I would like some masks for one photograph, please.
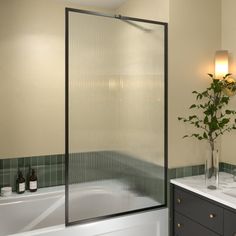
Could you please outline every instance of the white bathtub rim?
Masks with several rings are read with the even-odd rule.
[[[22,194],[12,193],[12,195],[7,197],[0,197],[0,203],[1,205],[5,203],[9,203],[13,201],[22,201],[27,199],[28,198],[43,197],[49,195],[61,195],[65,193],[65,186],[63,185],[60,186],[48,187],[38,189],[37,192],[33,192],[27,191],[26,192]]]
[[[88,190],[98,191],[102,190],[103,191],[105,190],[111,192],[119,192],[123,190],[127,189],[128,186],[123,183],[122,181],[116,180],[101,180],[99,181],[94,181],[83,183],[78,183],[69,185],[69,194],[79,189],[79,191],[84,190],[85,193]],[[65,195],[65,185],[59,185],[61,186],[46,187],[38,189],[37,192],[33,192],[27,191],[26,192],[22,194],[18,194],[14,192],[11,196],[5,197],[0,196],[0,205],[7,204],[8,204],[14,201],[14,202],[28,200],[26,199],[34,197],[33,198],[49,196],[58,195]]]

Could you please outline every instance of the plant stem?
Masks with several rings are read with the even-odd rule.
[[[215,145],[214,141],[212,137],[210,137],[210,141],[211,153],[211,165],[209,169],[208,178],[211,178],[213,176],[214,170],[214,151]]]

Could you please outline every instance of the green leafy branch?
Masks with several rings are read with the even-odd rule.
[[[188,108],[191,110],[200,110],[201,117],[197,114],[188,116],[187,118],[182,117],[178,117],[178,120],[182,121],[191,125],[201,130],[199,133],[194,133],[190,135],[186,135],[182,138],[193,137],[199,140],[206,140],[212,143],[221,135],[232,130],[236,129],[236,111],[224,108],[228,105],[230,100],[229,96],[225,94],[226,89],[230,89],[231,93],[236,91],[236,83],[228,80],[230,74],[226,74],[221,80],[215,79],[212,74],[208,74],[212,81],[209,87],[205,91],[201,92],[194,91],[192,92],[196,97],[197,104],[193,104]]]

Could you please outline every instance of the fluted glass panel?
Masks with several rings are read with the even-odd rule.
[[[164,68],[164,26],[152,23],[119,19],[88,14],[70,12],[69,19],[69,153],[69,218],[70,222],[117,214],[161,205],[165,202],[164,155],[164,85],[165,81]]]

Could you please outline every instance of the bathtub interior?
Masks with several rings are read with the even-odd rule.
[[[116,180],[105,180],[103,181],[98,181],[87,183],[83,183],[79,185],[72,185],[70,188],[69,216],[69,220],[73,221],[74,219],[83,220],[91,219],[111,215],[111,213],[116,214],[123,213],[129,211],[133,211],[137,209],[147,208],[160,205],[162,204],[153,199],[144,195],[140,195],[130,189],[127,185],[120,181]],[[84,189],[82,191],[78,189]],[[79,192],[79,198],[77,197]]]
[[[98,152],[74,153],[69,156],[69,167],[68,206],[68,214],[69,222],[81,221],[103,217],[140,210],[147,208],[156,207],[165,204],[165,168],[162,166],[147,162],[117,151],[100,151]],[[87,196],[87,204],[76,207],[74,193],[78,184],[94,194]],[[81,192],[80,197],[84,196]]]

